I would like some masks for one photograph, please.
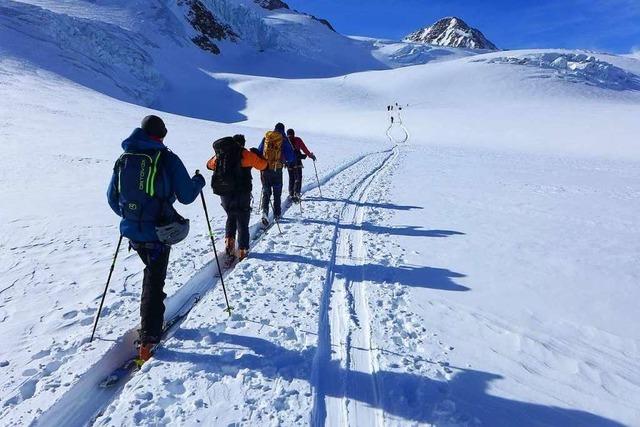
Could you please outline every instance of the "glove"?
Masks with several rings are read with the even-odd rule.
[[[198,185],[202,188],[205,187],[206,183],[206,181],[204,177],[198,172],[192,177],[192,181]]]
[[[316,161],[316,157],[312,152],[309,156],[314,162]]]

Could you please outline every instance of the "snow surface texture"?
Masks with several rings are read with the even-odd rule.
[[[205,2],[227,8],[240,26],[240,7],[251,12],[244,34],[258,34],[260,25],[309,38],[275,41],[263,57],[251,42],[222,42],[219,57],[202,51],[191,42],[192,31],[181,11],[160,2],[142,13],[139,2],[0,1],[0,118],[2,203],[0,218],[0,425],[409,425],[640,426],[639,242],[640,176],[639,170],[640,92],[619,79],[640,75],[640,61],[631,57],[556,50],[480,53],[461,50],[339,36],[307,17],[284,10],[269,12],[250,1]],[[118,238],[117,220],[106,204],[104,193],[123,138],[151,111],[163,116],[170,131],[166,141],[192,172],[212,155],[210,142],[224,135],[243,133],[252,147],[277,120],[295,128],[316,155],[322,194],[307,160],[303,205],[286,205],[281,236],[275,227],[252,244],[252,254],[225,277],[235,311],[228,319],[212,262],[213,255],[200,203],[177,207],[192,222],[192,235],[173,249],[166,287],[168,316],[197,292],[204,297],[151,361],[119,387],[101,391],[95,386],[113,369],[133,354],[142,266],[136,254],[121,250],[95,342],[87,341]],[[412,138],[396,147],[385,136],[390,121],[387,105],[402,106],[402,121]],[[222,246],[223,211],[209,189],[205,189],[218,246]],[[183,116],[148,109],[130,91],[146,83],[152,105]],[[151,16],[166,20],[166,33],[157,34],[138,24]],[[102,42],[133,51],[140,67],[133,67]],[[306,44],[328,55],[320,62],[293,49]],[[415,66],[395,69],[399,50]],[[506,66],[507,58],[527,59],[522,66]],[[560,58],[567,60],[567,69],[547,66]],[[260,216],[254,211],[251,222],[254,236]],[[276,61],[291,57],[292,69]],[[261,191],[255,174],[254,197]]]

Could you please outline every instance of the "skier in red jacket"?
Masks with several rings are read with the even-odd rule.
[[[302,160],[308,157],[315,161],[316,161],[316,156],[311,152],[309,150],[301,138],[296,136],[294,129],[288,129],[287,134],[288,138],[292,145],[296,156],[296,160],[288,166],[289,180],[289,196],[294,203],[300,203],[300,196],[302,181]]]

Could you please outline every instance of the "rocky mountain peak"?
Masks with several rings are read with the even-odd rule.
[[[465,21],[457,17],[447,17],[441,19],[431,26],[421,29],[405,37],[405,41],[419,43],[436,45],[449,47],[479,49],[498,50],[496,46],[484,36],[484,34],[478,30],[469,26]]]

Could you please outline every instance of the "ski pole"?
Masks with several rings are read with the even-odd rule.
[[[112,263],[110,269],[108,277],[98,310],[94,323],[92,333],[90,339],[90,343],[92,342],[94,337],[97,326],[101,313],[106,296],[107,292],[112,276],[114,270],[117,257],[123,238],[122,233],[119,238],[117,246]]]
[[[275,210],[273,202],[270,197],[269,201],[271,205],[271,208],[274,213],[274,219],[278,228],[280,234],[282,234],[282,231],[280,227],[279,221],[276,216],[275,214]]]
[[[318,185],[319,193],[320,191],[320,196],[322,199],[323,195],[322,197],[321,185],[318,176],[316,165],[316,161],[314,160],[313,159],[313,163],[316,177]]]
[[[200,193],[206,220],[213,249],[217,266],[219,273],[222,287],[227,308],[225,311],[231,316],[232,309],[229,302],[224,281],[223,274],[221,269],[217,252],[215,244],[215,241],[211,226],[209,219],[208,211],[203,191],[201,189]],[[199,175],[199,170],[196,170],[196,174]]]
[[[294,182],[294,190],[298,189],[298,192],[293,194],[297,194],[297,202],[299,205],[300,213],[303,214],[302,201],[301,195],[300,192],[302,176],[302,172],[301,174],[302,169],[301,168],[296,171],[296,178]]]
[[[263,206],[263,201],[264,195],[263,197],[264,189],[264,184],[262,184],[260,194],[260,199],[258,212],[262,212]]]

